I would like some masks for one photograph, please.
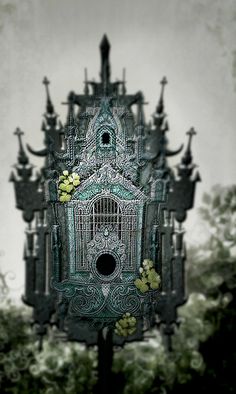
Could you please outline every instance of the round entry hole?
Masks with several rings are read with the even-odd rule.
[[[96,264],[97,272],[98,270],[99,274],[106,276],[111,275],[114,271],[116,267],[116,262],[114,257],[110,254],[103,254],[98,257]]]

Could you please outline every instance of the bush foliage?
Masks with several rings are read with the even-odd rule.
[[[163,345],[160,333],[156,329],[146,335],[150,336],[143,343],[131,343],[121,350],[115,352],[113,365],[114,393],[134,394],[155,393],[198,393],[205,394],[214,391],[226,394],[235,392],[235,376],[236,354],[234,332],[236,317],[235,293],[236,285],[236,186],[228,188],[215,187],[210,195],[205,193],[201,213],[208,226],[209,232],[208,240],[203,244],[189,250],[187,268],[188,302],[179,309],[180,324],[173,338],[173,351],[169,354]],[[92,393],[96,380],[96,350],[87,350],[79,344],[60,342],[50,336],[46,339],[42,352],[38,352],[37,343],[31,329],[29,312],[25,307],[18,308],[9,303],[0,312],[0,393],[25,394],[61,394]],[[5,291],[4,277],[2,274],[0,288]]]

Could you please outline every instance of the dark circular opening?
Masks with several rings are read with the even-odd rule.
[[[106,276],[111,275],[114,271],[116,267],[116,263],[115,259],[112,255],[108,254],[103,254],[99,256],[96,263],[96,267],[99,274]]]

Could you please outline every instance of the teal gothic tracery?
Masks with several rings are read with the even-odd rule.
[[[45,157],[45,164],[39,176],[32,179],[32,169],[22,143],[22,133],[18,128],[16,134],[20,145],[16,173],[10,175],[15,187],[17,207],[23,211],[25,221],[29,223],[24,257],[26,264],[26,289],[24,301],[34,307],[34,316],[40,335],[44,334],[52,316],[56,312],[58,327],[66,332],[67,338],[91,344],[97,344],[97,332],[105,327],[114,330],[113,343],[119,345],[130,340],[141,340],[145,331],[159,322],[164,325],[163,331],[169,338],[173,331],[173,323],[177,321],[176,308],[185,301],[184,282],[184,269],[185,253],[182,224],[186,217],[187,210],[192,208],[196,182],[200,180],[199,174],[195,172],[195,165],[192,160],[191,143],[195,131],[191,129],[188,133],[189,142],[176,172],[168,166],[167,158],[180,152],[182,147],[174,152],[169,150],[166,135],[168,127],[164,105],[164,89],[167,82],[165,78],[161,81],[161,94],[151,122],[146,122],[144,114],[144,95],[139,91],[134,94],[127,94],[125,80],[111,82],[109,59],[109,42],[105,36],[101,44],[102,64],[99,82],[85,80],[84,93],[70,93],[68,97],[68,115],[64,126],[60,122],[52,104],[48,88],[48,80],[44,79],[47,95],[47,104],[42,128],[45,134],[45,148],[39,151],[28,148],[32,154]],[[161,288],[141,293],[134,283],[140,276],[140,270],[144,259],[151,259],[161,279]],[[65,170],[79,175],[80,183],[73,192],[69,202],[60,202],[58,197],[59,177]],[[137,323],[135,332],[129,337],[120,337],[114,332],[115,324],[127,313],[133,316]]]

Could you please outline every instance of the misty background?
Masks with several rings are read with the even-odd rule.
[[[182,142],[186,143],[186,133],[193,125],[198,133],[193,142],[194,162],[199,165],[202,182],[197,184],[195,207],[189,214],[185,226],[187,231],[186,238],[188,245],[200,243],[210,230],[200,220],[197,208],[201,205],[202,194],[216,184],[227,185],[235,183],[236,161],[236,108],[235,104],[236,90],[236,2],[232,0],[221,1],[213,0],[122,0],[56,0],[38,1],[34,0],[6,1],[0,0],[0,7],[0,109],[1,129],[0,138],[1,164],[0,179],[1,185],[0,268],[2,272],[12,272],[14,276],[8,274],[8,283],[11,288],[12,299],[19,300],[24,290],[24,274],[23,249],[25,224],[22,219],[21,212],[15,209],[14,185],[8,182],[12,167],[17,161],[18,143],[13,133],[18,126],[25,132],[24,140],[37,150],[43,146],[43,134],[40,129],[45,106],[45,93],[42,81],[45,75],[49,78],[51,97],[62,123],[66,116],[66,106],[61,104],[66,100],[69,91],[73,90],[77,93],[83,92],[84,68],[87,67],[89,79],[99,79],[100,62],[99,44],[105,32],[111,45],[110,58],[111,62],[112,80],[122,77],[122,69],[126,67],[127,93],[143,92],[147,103],[145,114],[148,122],[155,109],[160,93],[160,81],[165,74],[169,82],[165,94],[165,106],[170,127],[168,135],[170,149],[176,149]],[[30,162],[39,165],[40,161],[31,156]],[[170,160],[170,165],[175,165],[179,159]]]

